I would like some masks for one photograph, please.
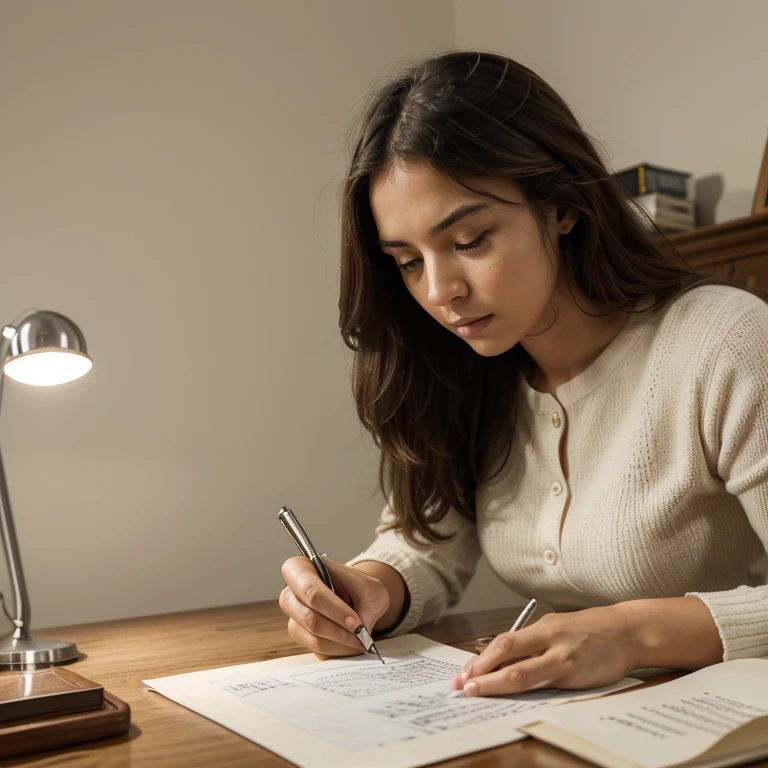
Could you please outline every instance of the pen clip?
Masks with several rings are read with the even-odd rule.
[[[315,568],[318,574],[328,588],[335,592],[329,572],[325,564],[293,512],[288,507],[282,507],[278,513],[278,518],[285,529],[291,537],[302,555],[308,558]]]

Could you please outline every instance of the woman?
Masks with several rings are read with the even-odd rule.
[[[350,631],[362,622],[379,636],[406,633],[458,601],[482,553],[500,579],[516,592],[548,603],[555,611],[516,633],[502,633],[451,682],[471,696],[510,693],[541,687],[579,688],[606,685],[643,666],[692,670],[734,657],[768,655],[768,308],[756,294],[722,280],[694,275],[663,238],[650,232],[636,207],[617,185],[564,101],[532,71],[497,54],[456,51],[426,60],[393,77],[373,94],[359,130],[344,191],[340,318],[342,337],[354,351],[353,387],[360,418],[381,448],[380,480],[388,501],[373,545],[346,565],[326,560],[339,596],[324,587],[306,558],[290,558],[282,568],[287,585],[279,598],[293,639],[322,655],[358,654],[360,644]]]

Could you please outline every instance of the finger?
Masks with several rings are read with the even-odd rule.
[[[291,617],[288,623],[288,630],[289,634],[296,643],[305,647],[317,654],[321,654],[327,656],[348,656],[362,654],[366,652],[361,643],[358,642],[356,649],[325,638],[319,637],[309,632]]]
[[[360,641],[350,632],[327,618],[321,614],[306,606],[291,592],[290,588],[287,588],[280,598],[280,606],[288,616],[310,634],[322,639],[328,640],[340,646],[346,647],[348,651],[355,651],[362,647]]]
[[[537,626],[534,625],[528,628],[514,632],[505,632],[495,637],[479,655],[469,660],[464,666],[468,679],[491,672],[505,661],[526,656],[531,656],[539,654],[547,649],[548,643]]]
[[[348,605],[353,606],[365,627],[371,632],[376,622],[386,611],[389,606],[390,599],[386,589],[380,581],[367,574],[323,556],[332,578],[334,585],[338,585],[337,592],[345,591],[341,596]]]
[[[295,557],[285,561],[282,568],[283,577],[292,592],[304,605],[325,616],[335,623],[352,631],[362,622],[358,614],[337,595],[329,589],[318,575],[310,561],[305,557]]]
[[[450,690],[459,690],[463,688],[465,683],[469,680],[469,676],[465,670],[464,672],[459,673],[452,678],[449,684]],[[532,656],[521,656],[502,662],[497,668],[504,668],[522,661],[532,658]]]
[[[561,673],[554,661],[546,655],[533,657],[490,673],[471,678],[463,687],[465,696],[486,696],[519,693],[532,689],[548,687],[557,681]]]

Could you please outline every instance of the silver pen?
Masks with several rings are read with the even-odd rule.
[[[523,628],[533,613],[537,605],[536,599],[530,599],[512,626],[509,632],[514,632]],[[455,698],[464,697],[464,689],[456,691],[449,692],[449,697]],[[483,640],[491,640],[494,638],[481,638],[478,642],[479,646]]]
[[[522,629],[525,625],[537,606],[537,602],[536,599],[530,599],[528,603],[516,620],[510,630],[512,632]]]
[[[278,513],[278,518],[297,546],[302,555],[306,556],[312,563],[321,579],[332,592],[336,593],[327,567],[293,512],[288,507],[282,507]],[[385,663],[378,651],[373,640],[362,622],[353,632],[360,641],[367,653],[377,656],[381,663]]]

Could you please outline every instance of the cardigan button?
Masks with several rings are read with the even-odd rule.
[[[561,425],[561,418],[559,413],[557,412],[553,412],[552,415],[552,423],[555,428],[559,428]]]
[[[547,564],[552,565],[556,564],[558,558],[557,553],[550,549],[546,549],[543,554],[544,559]]]
[[[551,490],[554,495],[558,495],[562,492],[563,488],[562,484],[558,481],[556,481],[552,483]]]

